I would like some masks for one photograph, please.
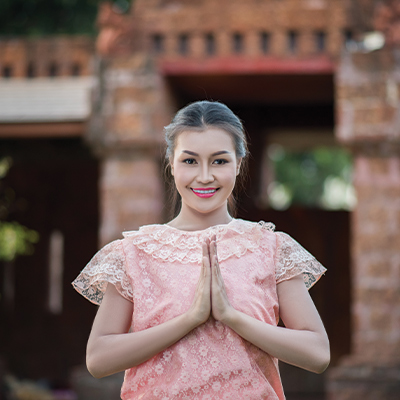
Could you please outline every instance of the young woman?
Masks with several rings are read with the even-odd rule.
[[[122,399],[285,399],[278,369],[278,359],[316,373],[322,373],[329,363],[330,355],[328,338],[317,311],[307,291],[325,271],[324,267],[292,238],[283,232],[275,232],[272,223],[256,223],[233,218],[230,212],[232,193],[238,176],[245,166],[247,151],[246,139],[241,122],[224,104],[205,101],[191,104],[179,111],[170,125],[165,128],[168,160],[180,200],[179,214],[168,223],[144,226],[137,231],[123,232],[124,239],[114,241],[99,251],[72,284],[88,300],[100,304],[87,345],[87,366],[92,375],[99,378],[124,370],[125,378],[121,393]],[[277,326],[280,317],[286,327]]]

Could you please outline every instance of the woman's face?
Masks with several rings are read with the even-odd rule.
[[[241,159],[237,159],[235,148],[231,135],[222,129],[210,128],[204,131],[185,131],[179,134],[175,148],[174,157],[171,163],[171,168],[177,189],[182,198],[182,208],[186,207],[196,212],[203,213],[210,213],[223,207],[227,208],[227,200],[233,190],[240,166]]]

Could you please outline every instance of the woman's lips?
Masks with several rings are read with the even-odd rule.
[[[215,195],[215,194],[219,188],[191,188],[191,189],[195,195],[196,194],[198,197],[205,198],[209,198]]]

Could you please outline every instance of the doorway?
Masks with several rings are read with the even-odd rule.
[[[13,194],[14,198],[8,210],[7,220],[17,222],[38,233],[39,238],[32,255],[18,256],[9,268],[13,273],[0,274],[2,293],[7,286],[9,295],[1,298],[0,317],[2,321],[0,332],[0,352],[6,371],[20,378],[37,380],[46,377],[50,386],[65,388],[69,385],[69,374],[72,367],[83,363],[87,339],[96,309],[89,302],[83,302],[71,286],[72,281],[97,250],[99,219],[98,193],[99,163],[91,154],[81,139],[25,139],[1,141],[0,158],[7,157],[11,160],[11,167],[1,183],[3,189]]]
[[[344,355],[350,352],[350,212],[346,210],[327,210],[320,207],[298,204],[294,204],[283,210],[278,210],[260,201],[260,196],[263,191],[263,175],[265,171],[265,149],[277,137],[282,137],[282,132],[291,132],[297,144],[305,148],[322,146],[337,147],[334,136],[334,84],[332,75],[247,76],[243,75],[205,76],[186,75],[166,77],[179,108],[193,101],[205,99],[223,101],[242,119],[248,135],[251,157],[249,161],[249,176],[246,189],[238,198],[238,217],[254,221],[264,220],[273,222],[276,226],[276,230],[288,233],[314,255],[329,271],[310,292],[323,320],[330,338],[331,345],[332,367]],[[281,363],[281,373],[286,395],[288,400],[324,400],[325,374],[318,375]]]

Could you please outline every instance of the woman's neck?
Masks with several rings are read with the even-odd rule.
[[[203,213],[197,212],[193,210],[189,210],[183,205],[181,210],[177,217],[171,221],[166,225],[168,225],[181,230],[192,231],[203,230],[208,228],[212,226],[223,224],[228,224],[232,219],[226,208],[219,209],[209,213]]]

